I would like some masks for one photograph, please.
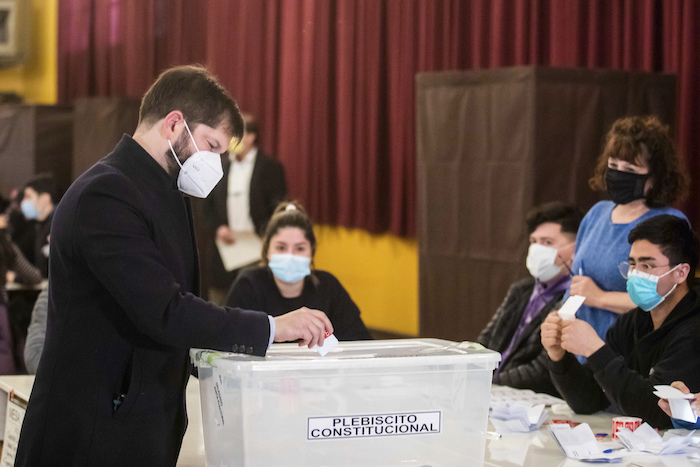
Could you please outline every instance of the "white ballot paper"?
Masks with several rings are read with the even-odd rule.
[[[647,423],[644,423],[633,432],[625,428],[619,428],[617,432],[618,439],[625,447],[631,451],[641,451],[659,455],[676,454],[684,453],[689,451],[692,435],[696,432],[692,431],[687,436],[666,436],[662,439],[660,435]]]
[[[322,356],[324,356],[338,345],[338,339],[332,334],[326,334],[324,340],[323,346],[315,346],[314,349]]]
[[[668,400],[671,410],[673,418],[696,424],[697,421],[697,417],[690,405],[690,401],[695,398],[693,394],[685,394],[677,389],[667,385],[656,385],[654,393],[657,397]]]
[[[491,416],[492,422],[498,431],[506,431],[527,433],[539,429],[546,418],[548,413],[543,404],[533,405],[526,402],[514,402],[493,406]]]
[[[235,232],[235,243],[231,245],[226,244],[217,239],[216,244],[225,269],[231,271],[251,264],[261,259],[262,241],[254,232]]]
[[[618,451],[612,452],[604,452],[601,448],[602,443],[597,441],[590,427],[587,423],[583,423],[572,429],[569,424],[553,424],[549,425],[550,431],[555,440],[564,451],[566,456],[569,458],[590,462],[603,463],[616,463],[621,461],[622,457],[622,453]]]
[[[569,297],[566,301],[558,311],[559,316],[564,320],[573,319],[577,310],[578,310],[585,300],[585,296],[574,295]]]

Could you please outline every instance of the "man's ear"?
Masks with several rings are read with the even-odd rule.
[[[686,263],[681,263],[678,267],[675,272],[677,275],[677,279],[681,279],[679,283],[685,282],[687,279],[690,273],[690,265]]]
[[[181,133],[182,129],[184,126],[184,117],[181,111],[175,110],[169,113],[165,116],[161,122],[161,133],[163,137],[172,141],[176,140]]]

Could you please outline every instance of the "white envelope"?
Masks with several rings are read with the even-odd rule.
[[[575,318],[575,314],[585,300],[585,297],[577,295],[574,295],[569,297],[559,310],[558,313],[560,317],[564,320],[571,319]]]

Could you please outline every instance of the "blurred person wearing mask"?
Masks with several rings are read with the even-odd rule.
[[[501,362],[493,377],[493,383],[518,388],[530,389],[537,392],[558,395],[549,377],[547,354],[540,341],[540,326],[550,311],[560,306],[562,298],[571,280],[570,265],[573,259],[577,230],[584,214],[576,207],[562,202],[550,202],[532,208],[525,217],[530,244],[526,264],[531,276],[517,281],[511,285],[501,305],[477,339],[479,343],[502,354]]]
[[[40,174],[26,184],[23,193],[23,199],[20,205],[23,214],[27,220],[36,220],[35,232],[34,257],[34,263],[40,270],[43,278],[48,278],[49,244],[51,225],[53,219],[54,209],[57,202],[57,191],[55,178],[49,174]]]
[[[688,182],[680,166],[680,162],[672,140],[669,127],[653,116],[643,117],[635,116],[620,119],[615,122],[606,137],[605,147],[598,160],[593,176],[589,181],[591,188],[606,192],[611,200],[598,202],[586,214],[579,228],[574,261],[572,267],[574,276],[564,300],[570,295],[579,295],[586,298],[576,316],[592,325],[600,339],[605,338],[606,332],[619,316],[636,307],[626,290],[625,280],[619,274],[618,265],[627,259],[630,249],[627,238],[631,230],[640,223],[657,215],[666,214],[687,218],[683,213],[669,206],[687,193]],[[578,356],[579,361],[584,362],[584,356]]]
[[[263,239],[262,256],[262,264],[256,268],[243,270],[232,286],[226,301],[226,305],[247,309],[262,310],[272,316],[278,316],[301,307],[307,307],[323,311],[332,322],[337,339],[343,341],[372,339],[361,318],[359,309],[339,281],[329,272],[315,269],[313,265],[317,246],[312,223],[302,206],[291,202],[283,202],[278,207],[269,222]]]
[[[549,369],[553,383],[567,403],[576,413],[587,414],[605,410],[641,418],[657,429],[671,428],[671,418],[658,406],[658,398],[653,394],[655,385],[665,385],[681,380],[696,391],[700,390],[700,348],[697,337],[700,332],[700,289],[693,283],[698,262],[698,239],[685,219],[670,215],[659,215],[639,223],[629,234],[630,252],[628,258],[618,265],[618,272],[626,281],[626,290],[637,308],[620,316],[608,331],[603,341],[589,323],[580,319],[563,320],[553,311],[542,325],[541,338],[550,359]],[[581,355],[587,358],[586,364],[581,364],[573,355]]]
[[[284,167],[280,162],[260,149],[260,125],[253,115],[244,112],[245,131],[240,141],[233,141],[229,151],[229,157],[223,161],[224,176],[204,203],[204,211],[215,235],[215,239],[227,245],[235,244],[237,235],[254,233],[261,239],[264,235],[267,224],[279,203],[286,199],[287,191]],[[223,305],[227,293],[240,270],[226,271],[216,246],[212,244],[210,288],[209,293],[210,300]]]
[[[241,138],[244,124],[235,101],[205,68],[185,65],[164,71],[142,98],[137,129],[132,137],[124,135],[113,151],[74,181],[56,209],[52,231],[46,339],[20,434],[15,466],[58,465],[122,466],[127,465],[175,466],[187,424],[185,389],[192,370],[188,350],[194,347],[264,356],[272,341],[300,341],[298,345],[322,345],[325,333],[334,331],[324,312],[304,308],[272,319],[262,312],[215,306],[198,297],[199,272],[189,196],[206,197],[223,174],[220,154],[226,151],[233,137]]]

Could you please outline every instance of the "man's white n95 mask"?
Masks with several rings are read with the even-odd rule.
[[[168,142],[174,157],[181,169],[177,181],[178,189],[184,193],[195,197],[206,198],[223,176],[223,169],[220,155],[210,151],[200,151],[185,120],[183,120],[186,129],[195,147],[196,151],[182,164],[176,155],[170,140]]]

